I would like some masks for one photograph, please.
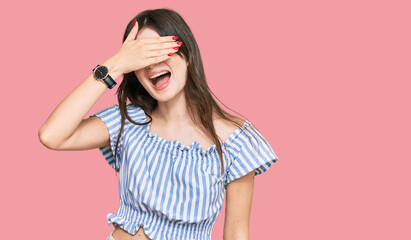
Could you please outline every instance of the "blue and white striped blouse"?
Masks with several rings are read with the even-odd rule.
[[[176,140],[170,141],[150,132],[150,124],[138,126],[125,119],[125,124],[118,147],[117,156],[117,165],[114,164],[114,153],[121,122],[119,106],[116,104],[89,116],[96,116],[103,120],[108,129],[110,137],[110,146],[99,147],[105,159],[119,174],[119,184],[120,206],[116,214],[107,213],[107,224],[117,224],[133,236],[141,225],[147,236],[152,240],[174,239],[192,239],[211,240],[212,228],[221,209],[227,184],[255,169],[255,175],[265,172],[278,158],[269,144],[264,144],[265,138],[246,119],[241,128],[237,128],[222,145],[223,151],[223,159],[225,174],[221,175],[221,167],[216,144],[205,150],[195,140],[190,146],[185,146]],[[133,120],[140,123],[147,122],[148,118],[143,110],[139,107],[128,103],[127,111]],[[242,128],[247,129],[258,139],[259,151],[255,139],[246,135]]]

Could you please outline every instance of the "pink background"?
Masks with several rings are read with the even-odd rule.
[[[223,103],[248,118],[270,142],[280,160],[265,173],[256,177],[250,228],[250,239],[411,239],[410,152],[410,66],[411,18],[409,1],[246,1],[149,1],[30,1],[2,4],[0,17],[2,25],[1,55],[2,75],[2,130],[1,219],[2,239],[105,239],[113,227],[106,224],[106,214],[118,210],[117,176],[97,149],[86,151],[50,151],[41,144],[37,135],[38,130],[58,103],[86,78],[94,67],[114,54],[120,48],[126,24],[138,13],[147,9],[167,7],[179,12],[189,25],[199,45],[209,86]],[[115,89],[106,92],[91,110],[90,114],[116,103]],[[222,239],[225,203],[213,230],[213,239]]]

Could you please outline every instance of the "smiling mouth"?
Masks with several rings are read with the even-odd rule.
[[[151,79],[149,79],[154,86],[160,86],[169,80],[169,79],[171,75],[171,73],[169,72],[167,73],[162,75],[158,77]]]
[[[149,79],[149,80],[152,85],[156,90],[160,90],[166,86],[170,80],[171,76],[171,72],[169,72],[153,79]]]

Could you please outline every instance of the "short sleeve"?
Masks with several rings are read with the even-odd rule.
[[[278,159],[273,149],[266,139],[252,126],[251,122],[248,122],[231,144],[233,153],[232,159],[227,168],[226,185],[232,181],[249,173],[254,169],[256,175],[266,172]]]
[[[110,140],[110,145],[108,146],[100,147],[99,149],[110,166],[118,172],[121,164],[122,141],[120,141],[118,145],[116,163],[117,161],[117,169],[114,160],[114,154],[119,131],[121,126],[121,116],[118,104],[116,104],[89,116],[90,117],[95,116],[99,117],[105,124],[109,132]],[[124,132],[121,134],[124,135]],[[123,137],[120,138],[123,139]]]

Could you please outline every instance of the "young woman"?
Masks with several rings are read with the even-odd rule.
[[[265,172],[278,158],[267,141],[254,127],[251,122],[232,115],[222,110],[213,98],[206,81],[199,49],[190,29],[180,15],[168,8],[143,11],[128,23],[123,39],[123,45],[117,53],[95,68],[92,74],[62,101],[39,130],[40,141],[49,149],[60,150],[81,150],[99,148],[105,159],[119,174],[120,206],[116,214],[107,213],[107,222],[116,227],[106,239],[110,240],[185,239],[211,240],[212,228],[221,209],[226,189],[227,193],[225,216],[224,239],[249,239],[249,221],[253,192],[254,176]],[[114,87],[116,79],[122,75],[123,79],[117,90],[118,104],[113,105],[83,119],[104,92]]]

